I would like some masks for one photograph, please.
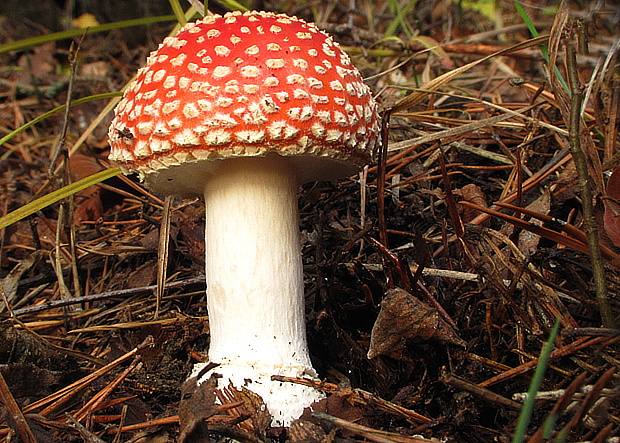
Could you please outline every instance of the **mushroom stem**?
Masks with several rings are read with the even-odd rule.
[[[230,159],[222,161],[216,173],[208,179],[205,188],[206,228],[205,232],[207,296],[211,341],[209,353],[209,360],[220,365],[212,371],[222,376],[219,387],[228,386],[228,379],[237,387],[244,386],[262,397],[273,417],[274,424],[289,425],[292,420],[300,416],[304,408],[323,397],[320,392],[304,386],[271,381],[271,375],[302,376],[317,378],[308,354],[305,328],[302,256],[299,235],[299,218],[297,204],[297,180],[286,159],[278,155],[269,155],[265,157]],[[196,366],[194,374],[203,366]]]

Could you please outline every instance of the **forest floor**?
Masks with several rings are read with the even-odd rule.
[[[436,2],[359,2],[353,11],[346,2],[264,2],[260,7],[305,18],[333,35],[363,74],[389,120],[388,138],[376,160],[360,175],[344,180],[303,185],[300,196],[308,338],[312,358],[328,397],[291,430],[264,427],[249,404],[221,408],[207,422],[213,434],[245,441],[510,442],[525,419],[525,436],[516,441],[616,442],[620,433],[620,214],[620,177],[611,175],[620,163],[620,78],[619,61],[620,9],[615,2],[521,3],[527,16],[520,15],[512,1]],[[175,442],[181,431],[178,419],[182,385],[196,361],[205,361],[209,338],[204,276],[204,206],[200,199],[171,201],[165,291],[157,290],[164,197],[148,192],[135,177],[116,176],[0,228],[0,441]],[[53,2],[33,2],[7,2],[15,9],[0,9],[0,217],[66,184],[110,168],[107,133],[112,114],[107,106],[111,98],[83,102],[8,137],[14,130],[72,99],[120,91],[175,24],[172,20],[6,50],[3,45],[77,26],[76,18],[101,22],[133,18],[103,2],[88,9],[89,2],[76,1],[76,10],[64,11]],[[533,379],[539,383],[531,417],[519,417]],[[168,2],[141,2],[141,13],[169,15]],[[557,320],[559,328],[546,364],[537,363]],[[585,170],[591,198],[579,186]],[[531,22],[542,37],[533,39],[527,23]],[[76,54],[76,72],[71,73],[70,55]],[[588,240],[597,227],[598,241]]]

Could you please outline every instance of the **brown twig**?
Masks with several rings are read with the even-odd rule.
[[[447,374],[443,375],[440,379],[440,381],[448,385],[471,393],[491,403],[499,406],[519,411],[521,408],[521,404],[475,384],[453,374]]]
[[[432,422],[430,418],[376,396],[366,391],[359,389],[343,388],[332,383],[296,377],[279,376],[273,375],[272,380],[299,384],[312,387],[329,393],[347,396],[350,402],[365,405],[372,405],[383,411],[402,417],[414,424]]]
[[[327,421],[337,426],[364,437],[371,441],[378,443],[427,443],[433,441],[423,438],[423,437],[411,436],[386,431],[378,430],[365,426],[360,425],[346,420],[328,415],[317,411],[313,411],[312,415],[317,418]]]
[[[609,337],[599,337],[593,338],[587,337],[583,337],[572,343],[555,350],[549,355],[549,361],[572,354],[580,350],[603,343],[610,343]],[[478,386],[487,387],[533,370],[538,365],[538,359],[534,359],[526,363],[497,375],[478,384]],[[620,340],[620,338],[612,339],[615,342]]]
[[[1,372],[0,373],[0,400],[6,408],[8,413],[12,420],[16,429],[24,443],[38,443],[23,413],[12,394]]]
[[[608,297],[605,272],[599,241],[598,227],[594,212],[592,191],[590,187],[590,175],[586,155],[581,146],[581,125],[582,121],[581,110],[583,95],[581,84],[578,75],[576,52],[573,42],[567,39],[565,43],[567,56],[567,68],[571,94],[569,132],[570,148],[578,175],[584,221],[596,295],[597,300],[603,325],[608,328],[617,328],[618,324],[613,312]]]

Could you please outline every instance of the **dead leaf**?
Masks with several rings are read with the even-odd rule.
[[[76,207],[74,213],[74,224],[79,225],[85,221],[92,221],[97,220],[103,216],[103,204],[100,197],[100,188],[96,186],[91,186],[76,194]],[[70,160],[70,171],[72,180],[76,181],[87,177],[101,171],[103,168],[94,157],[83,155],[78,153],[73,155]]]
[[[381,354],[386,355],[402,350],[408,342],[421,342],[432,339],[461,346],[465,345],[464,341],[460,339],[452,327],[442,319],[436,310],[403,289],[396,288],[388,290],[385,297],[381,303],[381,310],[372,330],[368,358],[372,359]]]
[[[478,185],[472,183],[464,186],[459,190],[455,191],[455,194],[460,195],[463,200],[483,207],[488,207],[486,195]],[[479,215],[479,211],[469,207],[458,205],[461,213],[461,217],[464,223],[468,223],[474,219]]]
[[[54,57],[55,43],[51,42],[33,48],[32,51],[25,54],[20,57],[17,64],[20,69],[17,79],[18,86],[26,88],[36,85],[46,84],[50,82],[50,76],[53,74],[56,63]]]
[[[518,243],[519,250],[523,252],[528,257],[532,256],[537,252],[540,239],[540,235],[539,235],[527,230],[524,230],[519,233]],[[551,198],[550,192],[544,190],[537,199],[526,207],[527,210],[534,211],[543,214],[550,214]],[[528,222],[537,226],[543,226],[543,222],[532,217]]]
[[[13,268],[7,276],[0,280],[0,283],[7,298],[10,303],[15,299],[19,287],[19,283],[24,273],[30,270],[38,262],[42,255],[42,251],[35,251],[28,257],[18,262]],[[0,304],[0,312],[3,312],[6,308],[5,304]]]
[[[214,377],[198,385],[196,376],[186,381],[181,388],[182,398],[179,408],[179,419],[181,432],[178,441],[181,443],[202,442],[206,442],[210,441],[206,419],[216,414],[218,410],[216,403],[215,389],[217,381]]]
[[[7,384],[11,388],[11,393],[16,399],[21,401],[25,399],[38,399],[53,392],[53,387],[60,383],[63,373],[59,371],[52,371],[42,368],[30,363],[11,363],[13,364],[0,365],[0,372],[5,379]]]
[[[288,431],[289,442],[294,443],[302,443],[321,442],[325,441],[326,435],[325,431],[318,425],[306,420],[298,419],[292,422]]]
[[[97,62],[86,63],[79,66],[79,72],[81,76],[96,79],[102,80],[106,78],[110,70],[110,66],[108,62],[102,61],[95,61]]]
[[[243,402],[243,410],[249,414],[253,427],[253,434],[262,440],[266,439],[265,438],[266,431],[270,424],[272,419],[271,415],[264,402],[261,396],[244,387],[238,389],[231,384],[230,384],[227,390],[232,397],[233,402]]]
[[[312,405],[312,411],[306,409],[299,420],[306,421],[314,420],[313,415],[314,412],[324,413],[329,415],[349,422],[353,422],[364,426],[369,425],[368,417],[364,415],[364,410],[359,401],[355,400],[356,396],[359,400],[359,396],[352,388],[346,388],[341,392],[335,393],[317,402]],[[344,437],[351,437],[353,434],[348,431],[344,430],[342,432]]]

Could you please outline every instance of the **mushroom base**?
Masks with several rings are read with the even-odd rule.
[[[231,384],[238,389],[244,387],[260,396],[272,417],[272,426],[289,426],[293,420],[301,416],[305,408],[324,398],[324,394],[316,389],[298,384],[271,380],[272,375],[279,375],[317,380],[317,375],[312,367],[284,367],[248,365],[225,363],[207,372],[198,381],[199,385],[215,375],[218,380],[217,389],[228,388]],[[191,377],[197,377],[208,363],[200,363],[195,365]]]

